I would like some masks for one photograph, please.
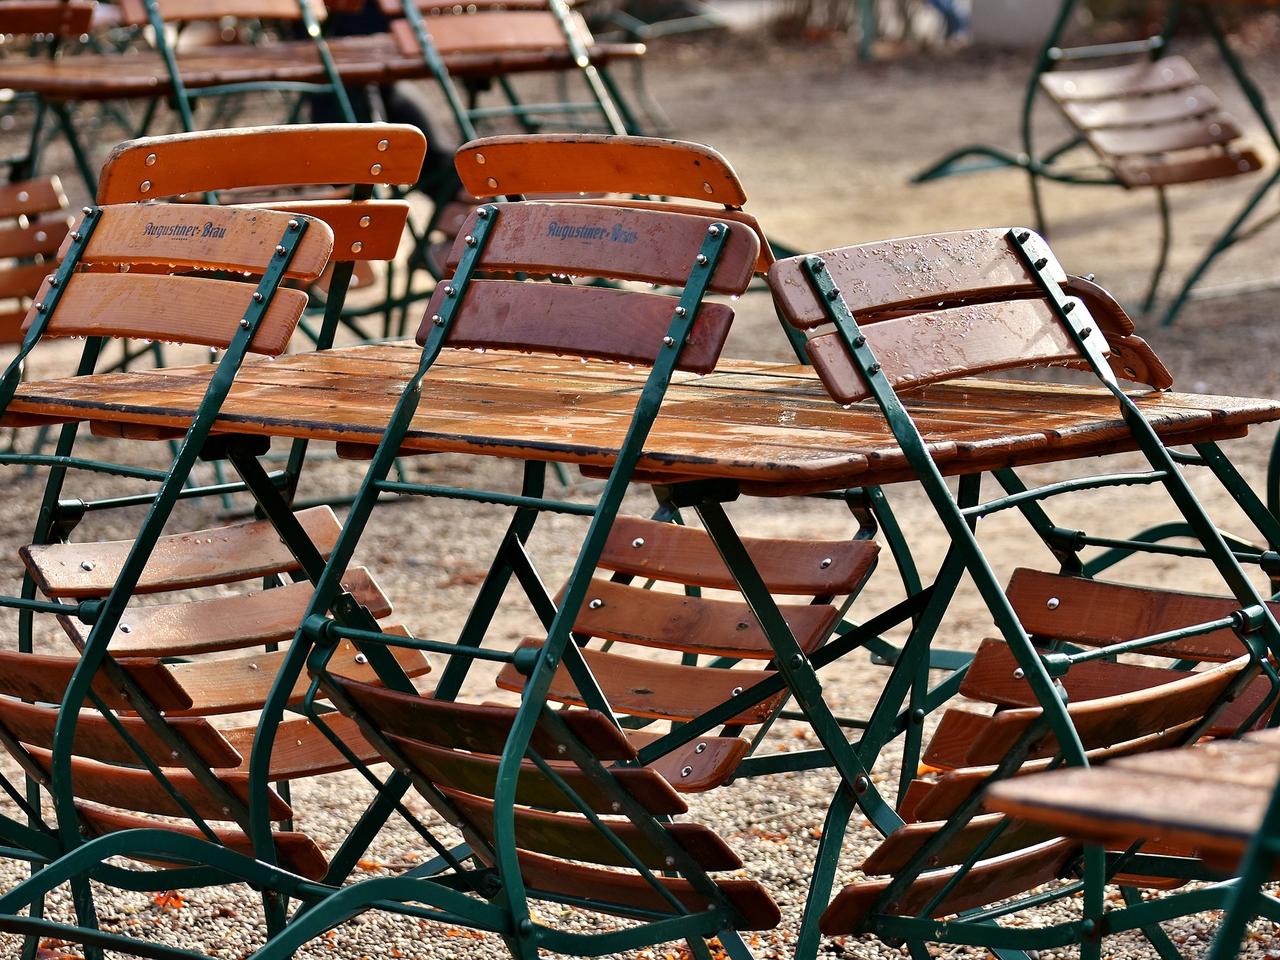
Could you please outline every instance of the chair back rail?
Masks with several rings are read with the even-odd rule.
[[[321,21],[327,13],[322,0],[153,0],[164,22],[175,23],[220,19],[224,17],[240,19],[299,20],[303,17],[302,4],[306,3],[313,16]],[[144,26],[150,23],[145,0],[118,0],[122,22],[128,26]]]
[[[96,4],[87,0],[0,0],[0,34],[25,35],[48,35],[60,38],[77,38],[89,32]]]

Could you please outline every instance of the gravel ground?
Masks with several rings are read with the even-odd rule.
[[[859,66],[844,47],[781,48],[747,38],[655,50],[649,80],[681,136],[713,144],[735,162],[752,196],[750,208],[776,236],[802,249],[955,228],[1028,222],[1024,181],[1014,172],[991,173],[920,187],[907,187],[908,174],[936,155],[970,139],[1010,145],[1026,59],[961,50]],[[356,560],[372,568],[405,622],[426,635],[448,640],[456,633],[507,519],[503,510],[430,501],[390,505],[377,513]],[[789,957],[826,804],[835,783],[830,775],[810,773],[735,784],[691,800],[691,816],[719,829],[784,908],[781,928],[754,938],[758,957]],[[1193,304],[1173,330],[1143,329],[1185,390],[1279,396],[1274,354],[1280,332],[1272,320],[1280,294],[1267,292]],[[1055,250],[1071,272],[1096,272],[1103,284],[1129,299],[1143,290],[1156,227],[1147,196],[1052,187],[1048,192]],[[188,891],[180,901],[101,891],[103,925],[232,959],[244,956],[264,935],[256,899],[243,888]],[[306,958],[479,958],[505,955],[501,943],[472,933],[371,914],[350,922],[300,954]],[[370,793],[354,776],[333,776],[297,786],[294,797],[301,825],[326,849],[335,849]],[[1182,232],[1171,269],[1176,277],[1230,216],[1251,185],[1243,183],[1176,190],[1173,203]],[[848,515],[829,503],[736,503],[731,511],[745,534],[834,537],[855,527]],[[1161,495],[1099,490],[1063,505],[1061,523],[1125,534],[1172,516]],[[866,715],[887,674],[861,657],[850,657],[824,676],[827,696],[843,712]],[[766,302],[744,297],[728,352],[732,356],[779,359],[787,354]],[[11,471],[1,479],[0,541],[7,556],[27,539],[39,482]],[[889,491],[925,571],[940,560],[946,538],[919,493],[905,486]],[[585,528],[576,519],[542,520],[531,546],[547,583],[559,583],[567,571]],[[516,466],[441,455],[412,463],[413,475],[510,488],[519,483]],[[1009,517],[985,521],[981,535],[1002,578],[1018,564],[1053,562],[1048,555],[1027,557],[1027,532]],[[408,828],[392,823],[362,863],[359,877],[394,872],[419,861],[423,848]],[[1215,284],[1276,274],[1275,233],[1235,250],[1212,275]],[[1125,570],[1132,580],[1213,592],[1219,586],[1204,565],[1145,560]],[[963,590],[940,634],[949,647],[972,648],[992,627],[973,591]],[[1274,429],[1260,429],[1227,449],[1252,483],[1261,486]],[[320,461],[308,476],[303,495],[351,490],[362,472],[358,466]],[[881,610],[901,596],[893,564],[885,558],[854,611]],[[496,620],[487,642],[509,646],[534,629],[526,604],[510,602]],[[878,838],[866,823],[855,822],[843,854],[839,880],[848,881]],[[824,957],[886,959],[900,952],[867,939],[826,940]],[[76,535],[86,540],[129,536],[140,519],[136,514],[93,519]],[[1274,45],[1260,44],[1249,59],[1265,89],[1280,96],[1280,67]],[[1211,934],[1212,917],[1169,924],[1171,934],[1195,955]],[[1242,528],[1241,516],[1226,496],[1200,483],[1210,513],[1226,528]],[[1189,53],[1228,102],[1239,103],[1207,47],[1192,45]],[[780,723],[762,747],[769,752],[804,748],[808,731]],[[186,504],[173,522],[176,529],[217,523],[216,509]],[[1280,956],[1280,939],[1269,927],[1254,931],[1248,956]],[[1114,938],[1105,955],[1128,958],[1155,955],[1136,938]],[[129,452],[103,440],[101,452],[161,460],[162,450],[135,444]],[[876,782],[892,784],[899,774],[897,759],[890,753],[875,767]],[[467,694],[492,699],[492,674],[477,670]],[[578,928],[589,921],[551,907],[542,916]],[[1070,903],[1045,909],[1030,922],[1049,923],[1070,913]],[[644,513],[652,502],[648,491],[636,490],[627,508]],[[1,589],[17,586],[17,559],[3,566]],[[56,373],[65,357],[52,356],[35,367],[33,375]],[[17,881],[21,867],[0,864],[0,888]],[[1065,476],[1064,467],[1028,470],[1033,481]],[[119,486],[108,481],[87,485],[96,496]],[[411,809],[437,824],[424,804],[411,798]],[[682,956],[679,949],[642,952],[645,957]],[[44,640],[49,649],[66,649],[51,631]],[[0,938],[0,950],[15,955],[14,940]],[[954,948],[938,955],[983,954]]]

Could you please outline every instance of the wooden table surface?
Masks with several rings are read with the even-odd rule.
[[[863,403],[844,410],[829,399],[810,367],[748,361],[724,361],[711,375],[676,374],[639,466],[648,479],[727,477],[778,494],[908,479],[906,461],[878,410]],[[608,467],[622,441],[647,370],[622,364],[491,351],[446,350],[426,377],[422,401],[404,447],[417,451],[460,452]],[[1114,400],[1098,388],[1015,381],[961,380],[916,392],[908,404],[945,473],[957,474],[1008,465],[1078,458],[1134,448]],[[405,381],[416,367],[420,349],[409,341],[312,352],[245,364],[219,418],[220,431],[376,444]],[[32,416],[94,421],[96,431],[146,437],[160,428],[186,428],[206,387],[211,367],[204,365],[33,382],[22,386],[8,409],[11,422],[31,422]],[[1138,402],[1164,438],[1184,442],[1242,436],[1250,425],[1280,419],[1280,405],[1271,401],[1148,392]]]
[[[15,57],[0,59],[0,88],[37,93],[54,100],[81,101],[163,96],[172,90],[162,58],[153,51],[122,53],[88,53],[56,59]],[[326,78],[317,50],[311,40],[295,40],[257,46],[224,46],[184,53],[177,59],[186,87],[194,89],[239,82],[324,82]],[[429,72],[422,57],[401,54],[389,34],[332,38],[328,42],[337,70],[350,84],[384,84],[396,80],[428,77]],[[468,54],[447,56],[444,61],[455,76],[487,76],[524,71],[573,68],[569,54],[550,53],[509,55]],[[603,64],[619,57],[633,57],[643,53],[643,44],[598,44],[588,51],[594,63]]]

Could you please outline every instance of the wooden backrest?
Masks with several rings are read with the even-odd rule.
[[[503,9],[475,8],[425,17],[424,21],[432,45],[440,56],[568,53],[570,35],[584,48],[593,42],[590,32],[580,14],[571,11],[564,22],[551,10],[544,8]],[[422,52],[416,33],[407,20],[393,20],[390,31],[400,52],[407,57],[420,57]]]
[[[357,720],[373,726],[373,734],[391,746],[425,784],[442,794],[473,831],[492,842],[497,756],[501,753],[517,713],[515,708],[471,705],[412,696],[327,674],[325,680],[343,710],[354,709]],[[517,784],[516,847],[535,854],[618,867],[632,866],[560,790],[533,766],[523,768]],[[578,765],[564,762],[564,749],[540,723],[531,747],[547,761],[556,761],[556,772],[597,813],[611,817],[621,812],[613,792],[594,783]],[[630,744],[603,714],[580,710],[560,714],[577,738],[601,760],[634,758]],[[615,782],[656,816],[684,812],[685,804],[660,775],[646,767],[614,772]],[[734,869],[742,863],[713,831],[699,824],[675,823],[664,827],[706,870]],[[609,826],[647,866],[670,869],[666,856],[628,820],[612,819]]]
[[[1021,568],[1013,573],[1007,593],[1027,632],[1044,640],[1059,640],[1083,646],[1098,647],[1173,630],[1226,617],[1241,606],[1231,597],[1211,596],[1084,579]],[[1169,642],[1143,651],[1151,655],[1199,661],[1223,662],[1235,659],[1245,651],[1241,641],[1233,631],[1225,628],[1214,632]],[[1280,613],[1280,604],[1270,604],[1274,612]]]
[[[741,294],[750,280],[758,251],[758,240],[747,228],[729,226],[708,217],[649,210],[629,210],[549,202],[503,203],[492,208],[495,220],[487,243],[477,260],[477,269],[489,274],[583,276],[681,286],[688,280],[709,230],[729,230],[728,239],[708,283],[712,292]],[[450,332],[450,346],[519,349],[648,364],[659,354],[678,299],[649,291],[560,283],[475,279],[468,286]],[[727,304],[702,303],[679,361],[682,369],[707,372],[714,368],[734,313]],[[454,294],[452,280],[437,286],[417,337],[424,342],[446,298]],[[479,219],[479,210],[470,217],[448,260],[455,268]]]
[[[325,8],[322,0],[155,0],[159,13],[165,22],[176,23],[227,18],[245,19],[300,20],[303,16],[301,3],[305,1],[315,17],[322,20],[325,15]],[[144,0],[118,0],[122,22],[129,26],[147,25],[149,21]]]
[[[416,126],[397,124],[367,123],[252,127],[186,133],[126,141],[115,148],[103,166],[97,198],[103,204],[129,203],[250,188],[279,188],[347,186],[385,186],[414,183],[420,175],[426,148],[425,136]],[[351,201],[345,198],[271,197],[256,205],[322,219],[334,233],[334,260],[391,260],[396,256],[408,213],[408,202],[396,200]]]
[[[1006,230],[994,229],[908,238],[822,252],[825,268],[858,322],[885,375],[895,387],[905,389],[957,377],[1031,366],[1077,363],[1083,359],[1059,317],[1040,291],[1035,275],[1019,256]],[[834,331],[801,256],[777,262],[768,277],[778,309],[788,322],[809,334],[807,346],[811,361],[831,396],[843,404],[864,399],[869,393],[843,342]],[[1027,230],[1029,255],[1043,261],[1050,282],[1065,283],[1068,278],[1042,239]],[[1087,311],[1080,300],[1072,300],[1075,316],[1088,324]]]
[[[460,146],[454,161],[464,188],[475,197],[586,192],[680,198],[740,208],[746,201],[745,190],[734,169],[722,155],[710,147],[692,142],[643,137],[579,134],[521,135],[485,137]]]
[[[239,281],[148,272],[129,274],[130,267],[225,271],[246,274],[261,274],[276,255],[276,247],[300,218],[276,211],[177,204],[107,206],[88,242],[81,263],[85,271],[69,276],[45,332],[49,336],[120,336],[221,347],[228,346],[254,296],[255,285]],[[277,289],[249,348],[255,352],[275,356],[283,351],[306,306],[306,294],[299,290]],[[333,234],[323,222],[310,220],[285,275],[310,282],[322,273],[332,249]],[[34,322],[50,289],[47,281],[28,314],[24,330]],[[70,234],[62,250],[64,256],[72,239]],[[92,272],[104,268],[125,272]]]
[[[20,217],[28,217],[68,209],[68,203],[59,178],[55,176],[48,176],[14,182],[0,186],[0,219],[8,219]]]
[[[761,246],[756,271],[765,275],[774,261],[764,230],[753,216],[739,209],[746,200],[745,189],[728,161],[712,148],[692,142],[643,137],[588,134],[515,134],[477,139],[461,146],[455,155],[455,165],[466,192],[477,198],[585,194],[581,202],[620,206],[635,206],[701,213],[701,204],[718,205],[724,209],[714,214],[748,225],[760,238]]]
[[[95,3],[88,0],[0,0],[0,35],[50,35],[62,38],[77,38],[89,31]]]

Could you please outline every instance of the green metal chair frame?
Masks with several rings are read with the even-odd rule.
[[[997,512],[1018,508],[1049,547],[1064,558],[1064,573],[1079,569],[1070,561],[1087,544],[1100,542],[1077,532],[1061,538],[1040,503],[1059,494],[1118,485],[1162,485],[1201,543],[1186,554],[1211,560],[1241,607],[1242,639],[1256,662],[1280,649],[1280,629],[1240,564],[1260,559],[1258,554],[1239,556],[1206,515],[1177,465],[1186,459],[1168,450],[1119,382],[1105,355],[1096,320],[1082,301],[1064,293],[1065,275],[1042,239],[1026,229],[911,239],[863,247],[864,259],[839,250],[776,263],[769,280],[790,320],[808,331],[821,325],[826,342],[817,370],[837,403],[869,398],[880,410],[953,542],[861,742],[875,744],[903,701],[916,721],[952,696],[965,671],[960,670],[931,690],[922,668],[932,636],[963,574],[969,574],[1044,712],[1044,723],[1059,742],[1063,763],[1087,766],[1087,757],[1055,684],[1055,662],[1038,653],[987,561],[975,534],[976,521]],[[916,371],[900,352],[877,358],[878,316],[903,316],[926,329],[931,315],[916,313],[926,304],[946,321],[948,294],[957,297],[956,285],[969,289],[960,299],[973,335],[985,304],[1013,296],[1033,297],[1046,313],[1057,347],[1051,362],[1081,364],[1111,393],[1151,469],[1148,473],[1085,477],[1029,490],[1009,471],[997,472],[1008,494],[982,503],[977,474],[962,475],[958,493],[953,495],[898,390],[956,375],[957,371]],[[827,815],[797,956],[814,957],[818,941],[817,915],[826,905],[849,817],[856,805],[886,834],[901,825],[866,807],[875,791],[870,781],[845,780]],[[882,932],[904,939],[978,943],[995,947],[1001,944],[991,924],[907,920]],[[956,249],[971,253],[957,269],[911,273],[909,266],[926,246],[943,258]],[[1275,525],[1233,470],[1218,475],[1273,533]],[[1019,347],[980,369],[1017,368],[1037,363]],[[1094,890],[1103,864],[1090,862]],[[895,250],[903,253],[901,270],[893,266]],[[999,279],[982,268],[999,263]],[[873,270],[889,271],[871,282]]]
[[[1010,166],[1026,170],[1037,229],[1044,234],[1048,228],[1041,196],[1040,180],[1088,186],[1130,186],[1112,172],[1082,173],[1059,169],[1058,161],[1085,143],[1085,136],[1077,133],[1046,151],[1036,147],[1032,123],[1041,94],[1041,79],[1064,64],[1120,58],[1146,57],[1155,62],[1167,54],[1189,3],[1196,8],[1233,76],[1273,144],[1280,150],[1280,134],[1262,93],[1229,44],[1213,3],[1196,0],[1170,0],[1162,33],[1143,40],[1072,48],[1059,46],[1079,6],[1079,0],[1063,0],[1037,56],[1024,96],[1020,122],[1021,152],[1015,153],[987,145],[966,146],[950,153],[913,177],[915,183],[929,182],[957,174]],[[1257,232],[1264,224],[1248,230],[1244,229],[1259,204],[1280,179],[1279,170],[1253,191],[1239,214],[1209,248],[1170,303],[1161,323],[1171,325],[1212,263],[1229,248]],[[1144,313],[1154,309],[1172,242],[1172,219],[1164,184],[1155,184],[1162,239],[1149,287],[1143,302]],[[1240,171],[1249,172],[1261,165],[1255,156],[1242,154]]]

